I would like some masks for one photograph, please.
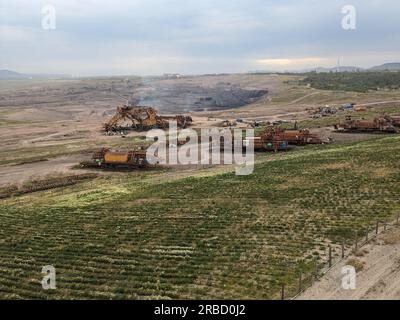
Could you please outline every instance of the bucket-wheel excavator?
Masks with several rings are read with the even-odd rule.
[[[192,123],[192,117],[180,115],[174,116],[162,116],[152,107],[144,107],[123,105],[117,108],[115,115],[110,120],[104,124],[105,131],[131,130],[142,131],[149,130],[155,128],[165,129],[169,127],[169,121],[176,121],[178,128],[185,128]],[[122,125],[122,123],[128,121],[129,125]]]

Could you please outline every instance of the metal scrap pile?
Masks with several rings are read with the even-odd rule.
[[[320,107],[316,109],[312,109],[306,110],[312,115],[311,118],[318,118],[332,115],[336,114],[339,110],[339,108],[333,106],[325,105],[327,106]]]

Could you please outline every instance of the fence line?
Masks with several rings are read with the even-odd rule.
[[[374,228],[367,227],[365,234],[362,238],[363,240],[359,243],[358,233],[356,232],[354,247],[351,245],[346,251],[345,248],[346,239],[343,239],[341,246],[341,258],[340,258],[332,263],[332,255],[333,249],[331,245],[329,245],[328,262],[327,260],[323,265],[329,265],[318,270],[318,264],[316,259],[314,271],[308,272],[305,276],[303,272],[300,272],[299,276],[298,289],[294,296],[285,296],[285,284],[286,283],[282,282],[281,287],[281,300],[288,299],[293,300],[300,296],[304,292],[309,288],[317,281],[325,275],[338,264],[349,257],[353,252],[357,252],[361,248],[383,233],[391,229],[393,229],[399,226],[400,218],[400,213],[398,213],[395,220],[389,223],[388,224],[387,219],[381,220],[378,219]],[[306,280],[308,276],[311,280],[308,286]],[[383,224],[383,228],[379,229],[380,224]]]

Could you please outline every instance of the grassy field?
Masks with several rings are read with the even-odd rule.
[[[305,74],[301,76],[291,75],[280,75],[279,80],[274,85],[272,99],[265,103],[278,105],[297,104],[321,105],[330,104],[359,103],[395,100],[400,100],[400,91],[397,87],[385,88],[383,87],[378,90],[358,90],[351,85],[359,85],[358,80],[351,77],[357,77],[357,74],[344,74],[340,73],[337,77],[349,77],[349,81],[344,83],[340,80],[336,79],[334,74]],[[368,80],[368,73],[359,76]],[[323,87],[324,82],[333,83],[329,86]],[[313,77],[312,86],[308,77]],[[343,83],[343,87],[338,85]],[[361,80],[361,85],[364,83]],[[385,77],[381,80],[384,81]],[[338,86],[335,86],[337,82]]]
[[[367,92],[370,90],[391,89],[399,89],[400,73],[398,72],[342,72],[340,73],[311,73],[305,74],[305,78],[301,81],[305,84],[309,84],[314,88],[325,90],[340,90],[358,92]]]
[[[362,234],[367,226],[372,228],[377,219],[388,219],[400,210],[398,201],[400,190],[400,136],[391,136],[353,144],[310,147],[280,155],[261,156],[254,172],[251,176],[236,176],[232,173],[203,175],[201,171],[194,172],[192,177],[170,180],[167,172],[145,172],[103,177],[76,185],[7,199],[0,201],[0,298],[103,298],[107,299],[186,298],[273,298],[279,298],[280,285],[283,281],[289,289],[297,285],[298,274],[312,269],[316,259],[321,265],[326,262],[328,245],[332,245],[337,257],[341,242],[346,239],[348,247],[354,243],[355,232]],[[41,289],[41,267],[49,264],[55,266],[57,271],[57,289],[49,292]]]

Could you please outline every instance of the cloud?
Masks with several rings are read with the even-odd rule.
[[[326,63],[328,59],[326,58],[314,57],[312,58],[302,58],[280,59],[265,59],[257,60],[256,63],[260,65],[263,65],[267,67],[283,67],[290,68],[303,67],[309,65],[321,65]]]
[[[325,1],[321,0],[283,0],[279,1],[265,0],[204,0],[200,1],[180,0],[68,0],[53,0],[57,15],[57,30],[46,31],[41,29],[41,8],[50,2],[46,0],[1,0],[0,5],[0,40],[2,47],[0,54],[0,67],[30,72],[61,72],[90,75],[113,74],[149,74],[169,72],[197,73],[220,72],[245,72],[253,69],[272,68],[280,70],[332,64],[339,56],[344,64],[366,66],[392,60],[400,60],[400,50],[398,15],[400,4],[397,0],[353,0],[352,4],[357,8],[357,30],[345,31],[341,28],[341,8],[349,2],[342,0]]]
[[[4,25],[0,25],[0,37],[1,41],[8,42],[21,42],[29,40],[33,37],[32,32],[33,34],[33,30],[29,28],[23,27]]]

